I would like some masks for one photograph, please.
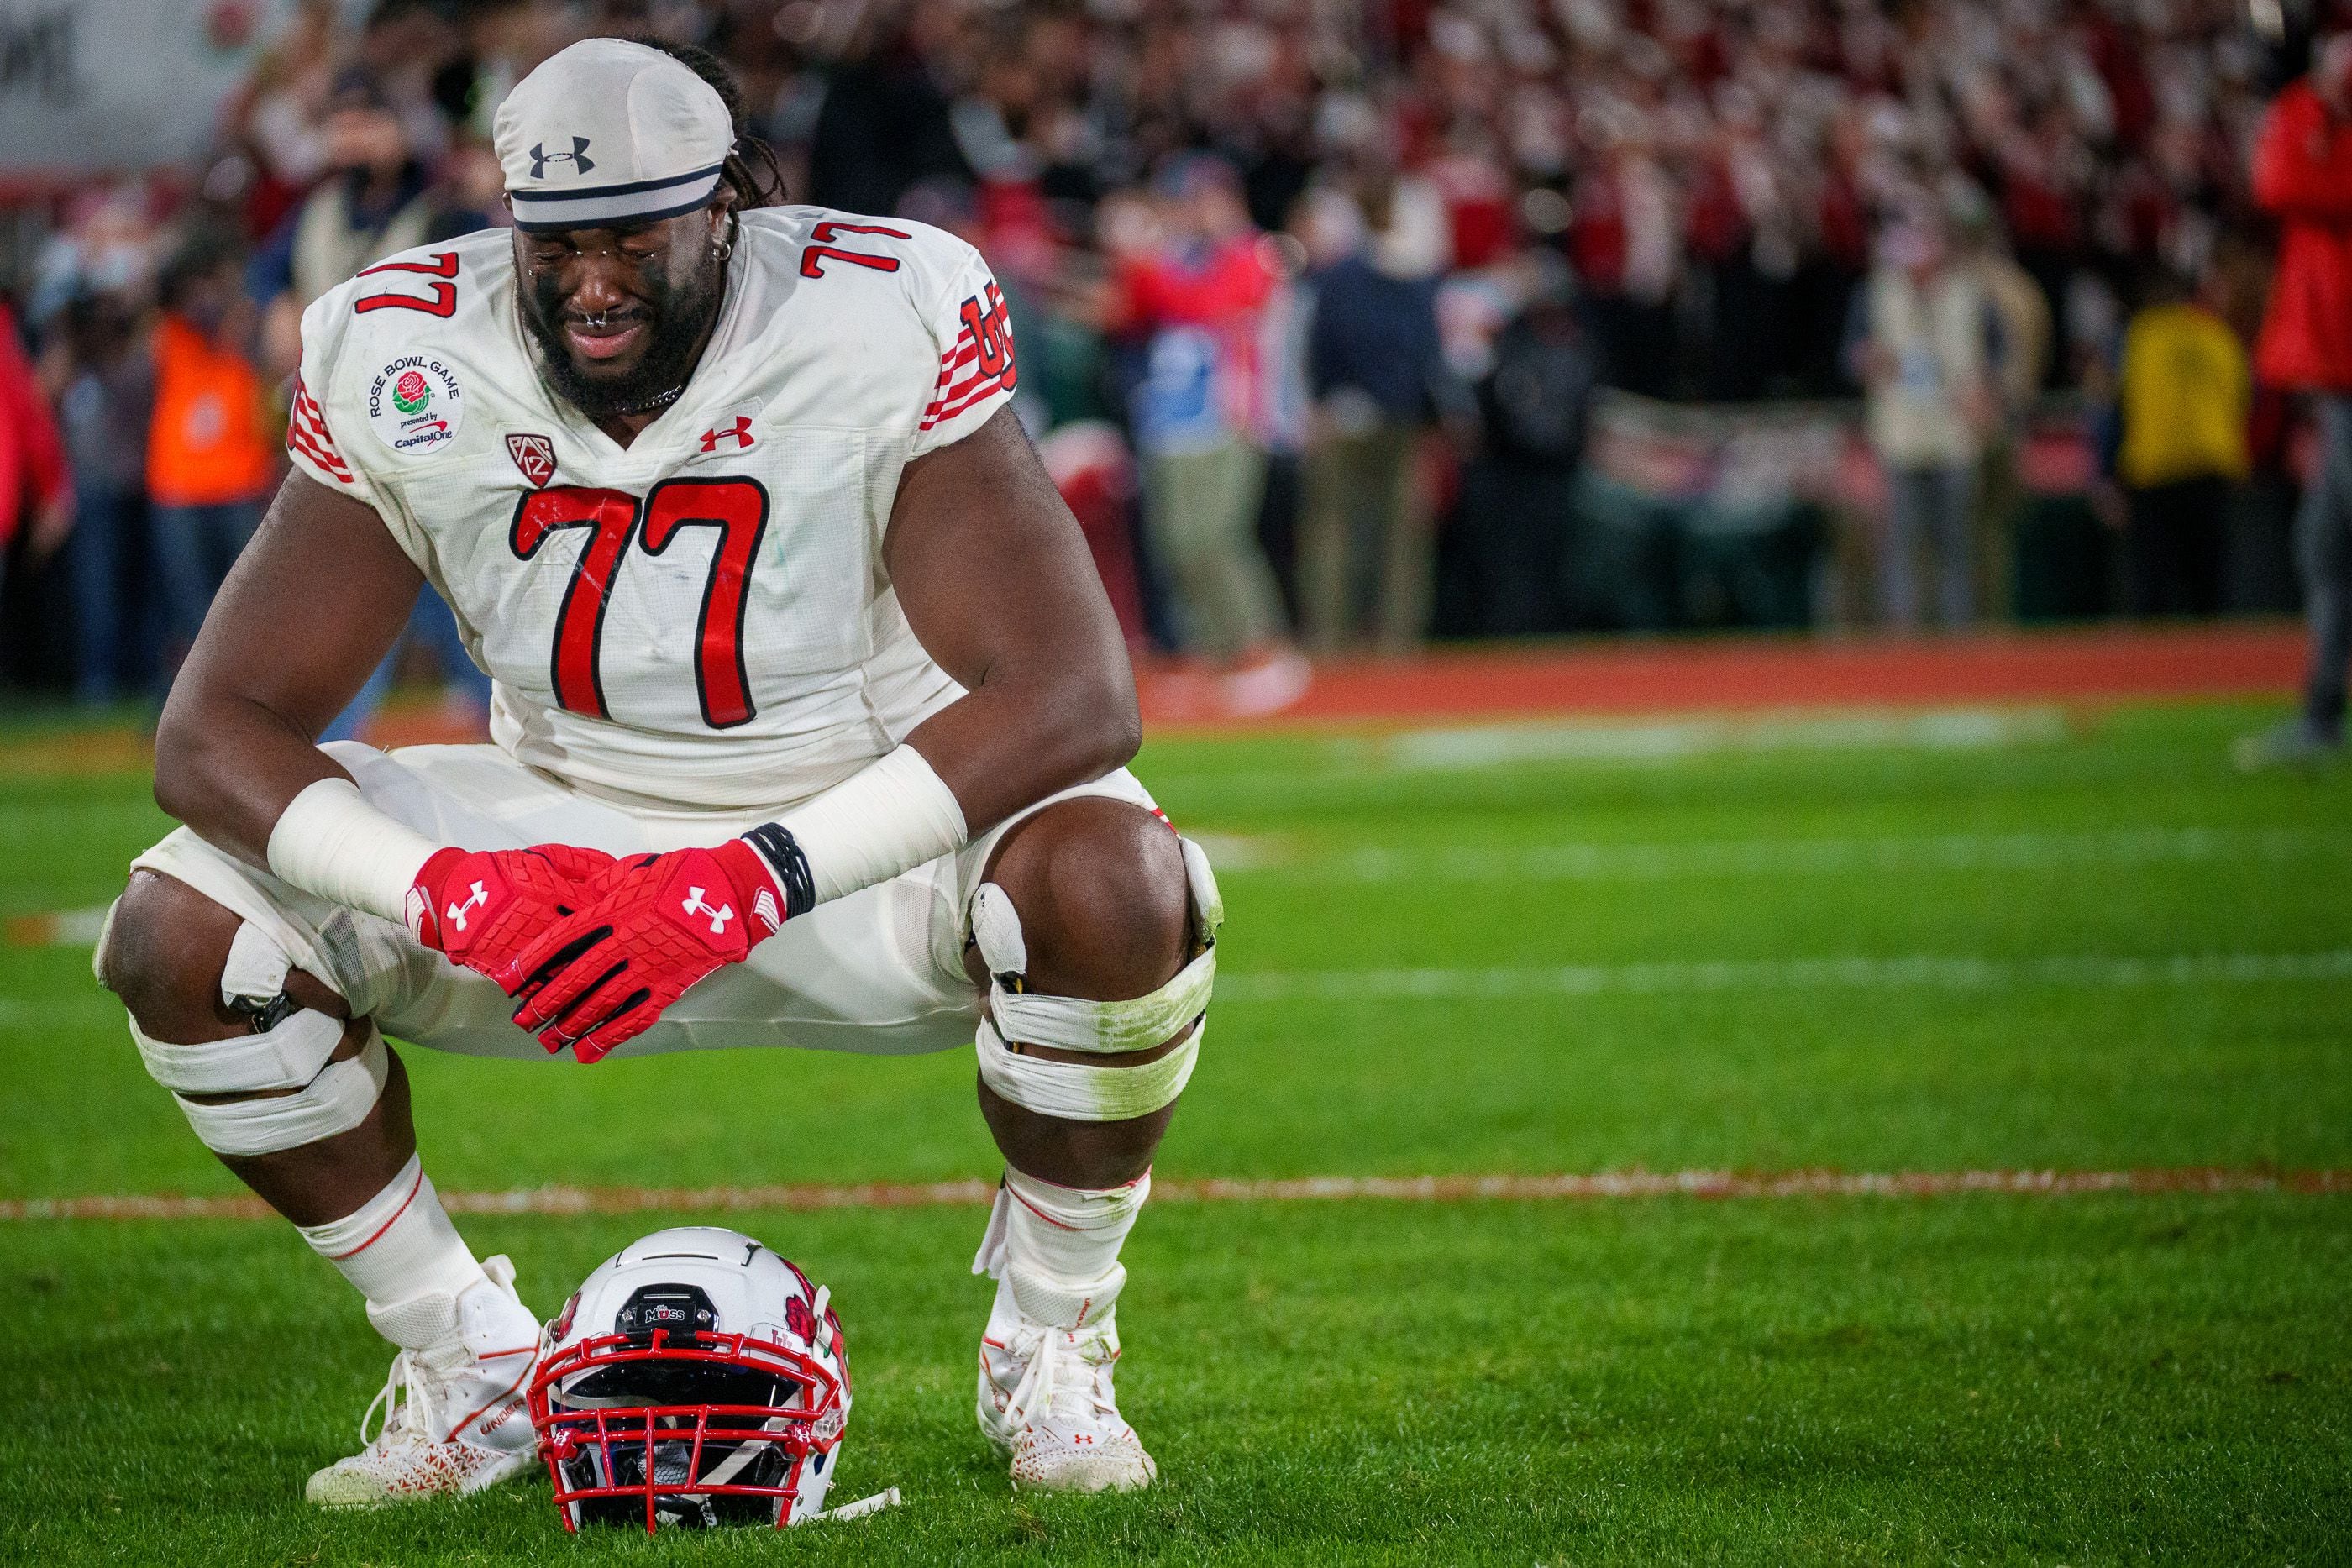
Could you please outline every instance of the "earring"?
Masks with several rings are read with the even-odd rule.
[[[734,241],[735,225],[731,218],[727,228],[721,236],[714,239],[712,249],[717,259],[723,261],[730,256]]]

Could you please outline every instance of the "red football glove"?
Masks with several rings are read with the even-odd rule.
[[[566,915],[593,900],[597,880],[614,864],[604,852],[560,844],[545,844],[522,850],[472,852],[452,847],[439,850],[425,862],[407,895],[405,912],[410,932],[424,945],[497,981],[509,995],[515,995],[526,971],[516,963],[521,953]]]
[[[521,955],[517,969],[527,977],[514,1019],[554,1054],[569,1044],[577,1061],[592,1063],[648,1027],[691,986],[726,964],[739,962],[806,901],[792,902],[762,857],[740,838],[709,850],[698,848],[628,858],[615,863],[597,883],[593,901],[544,934]]]

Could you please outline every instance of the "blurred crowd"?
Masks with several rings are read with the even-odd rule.
[[[701,43],[733,66],[797,200],[940,223],[978,244],[1004,283],[1021,359],[1021,412],[1083,524],[1137,643],[1191,656],[1232,707],[1279,706],[1304,678],[1296,653],[1407,652],[1432,632],[1530,634],[1611,622],[1575,579],[1604,427],[1627,401],[1861,400],[1857,619],[1963,626],[2005,607],[1983,564],[2019,506],[2029,424],[2049,408],[2078,409],[2091,465],[2074,486],[2118,540],[2114,610],[2181,615],[2224,609],[2219,518],[2260,472],[2294,483],[2294,413],[2253,365],[2277,230],[2249,174],[2271,97],[2294,72],[2230,0],[304,0],[225,112],[215,150],[198,164],[50,195],[46,239],[19,267],[0,394],[54,411],[53,443],[27,418],[12,459],[26,479],[16,558],[41,571],[78,694],[96,701],[164,680],[274,482],[301,307],[382,255],[504,220],[487,127],[505,89],[548,53],[593,32]],[[445,612],[425,606],[409,653],[467,679]]]

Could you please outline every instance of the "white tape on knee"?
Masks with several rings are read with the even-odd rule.
[[[974,895],[971,923],[973,937],[991,977],[990,1011],[1004,1039],[1036,1046],[1102,1054],[1121,1054],[1150,1049],[1171,1039],[1205,1011],[1213,988],[1217,932],[1223,916],[1222,900],[1204,852],[1192,840],[1181,839],[1191,899],[1195,939],[1202,950],[1166,984],[1142,998],[1108,1001],[1057,997],[1011,988],[1005,977],[1021,976],[1027,968],[1026,941],[1013,901],[997,883],[984,883]]]
[[[1174,1037],[1206,1010],[1214,984],[1215,948],[1205,949],[1165,985],[1145,997],[1124,1000],[1101,1001],[1009,991],[1000,983],[992,988],[991,1013],[1006,1038],[1026,1044],[1107,1055],[1120,1055],[1150,1049]]]
[[[389,1071],[389,1055],[381,1035],[370,1027],[366,1043],[357,1057],[327,1064],[293,1094],[204,1104],[174,1095],[198,1138],[215,1153],[229,1155],[257,1155],[299,1147],[352,1130],[364,1121],[379,1099]],[[326,1016],[303,1012],[287,1019],[288,1025],[301,1018]],[[235,1092],[230,1090],[203,1090],[196,1092]]]
[[[150,1074],[163,1086],[178,1092],[209,1094],[296,1089],[313,1082],[341,1040],[344,1023],[322,1011],[304,1009],[291,1013],[268,1031],[190,1045],[161,1041],[144,1034],[133,1019],[130,1030]]]
[[[118,897],[107,908],[101,919],[98,935],[93,946],[90,963],[92,974],[101,988],[109,988],[106,964],[113,919],[121,901]]]
[[[241,1004],[256,1012],[282,995],[292,962],[278,941],[260,926],[247,921],[239,925],[224,965],[220,986],[223,1001],[234,1009]]]
[[[1205,1021],[1173,1050],[1154,1061],[1129,1066],[1059,1061],[1012,1051],[991,1019],[982,1019],[976,1033],[980,1076],[1000,1097],[1036,1113],[1068,1120],[1097,1122],[1122,1121],[1160,1111],[1178,1098],[1193,1072]]]

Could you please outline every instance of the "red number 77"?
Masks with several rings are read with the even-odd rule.
[[[683,528],[714,526],[721,531],[697,622],[697,688],[703,720],[715,729],[748,723],[755,715],[743,645],[750,577],[769,511],[769,495],[755,480],[733,479],[666,479],[643,502],[620,491],[564,486],[530,492],[522,498],[510,528],[510,547],[518,559],[530,559],[554,531],[579,527],[593,530],[578,555],[558,611],[551,656],[551,682],[559,706],[600,718],[611,716],[601,681],[601,635],[604,614],[631,535],[643,518],[642,546],[648,555],[662,555]]]
[[[354,313],[365,313],[383,308],[407,308],[445,319],[454,316],[457,287],[452,280],[431,283],[432,298],[428,299],[392,290],[354,299]],[[436,254],[429,263],[389,262],[362,269],[355,276],[363,277],[389,272],[416,274],[439,279],[456,279],[460,260],[456,252]]]
[[[827,243],[844,233],[884,235],[902,239],[911,238],[909,234],[882,225],[861,225],[825,221],[815,225],[811,233],[815,243],[804,248],[799,269],[803,278],[823,278],[822,260],[831,258],[885,272],[896,272],[902,265],[898,258],[836,249]]]

